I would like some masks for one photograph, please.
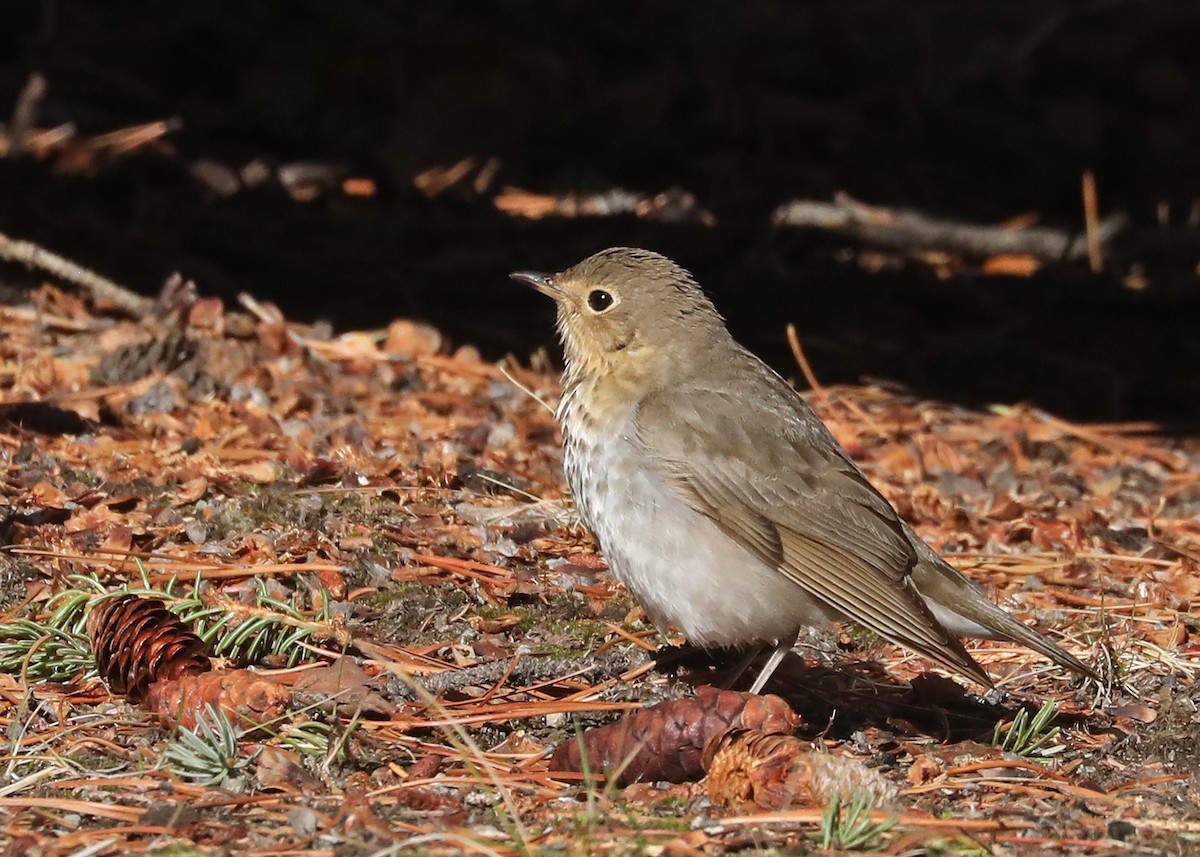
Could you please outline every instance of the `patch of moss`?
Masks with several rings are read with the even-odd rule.
[[[459,614],[471,601],[470,596],[452,585],[429,585],[412,582],[396,585],[404,591],[394,597],[389,597],[392,587],[381,590],[375,597],[384,599],[383,614],[372,625],[372,635],[382,641],[404,644],[417,644],[442,640],[466,629],[465,623],[458,623],[448,631],[444,623],[429,620],[430,614],[440,614],[447,618]]]
[[[253,520],[259,525],[268,524],[283,526],[289,525],[304,528],[311,526],[319,516],[324,515],[324,503],[318,508],[312,508],[299,503],[298,498],[293,491],[272,485],[253,485],[248,488],[239,505],[242,512]]]
[[[84,749],[65,757],[76,767],[88,771],[99,771],[109,769],[113,766],[114,756],[93,750]]]
[[[691,828],[693,816],[687,812],[686,807],[682,807],[678,809],[672,809],[670,814],[655,814],[651,819],[646,819],[644,823],[657,831],[661,830],[682,833],[688,832]],[[657,811],[659,807],[656,802],[653,808]],[[690,805],[691,801],[684,801],[685,805]]]
[[[323,493],[323,512],[353,521],[368,509],[363,493],[355,491]]]
[[[231,499],[227,501],[221,500],[210,505],[214,513],[207,521],[210,539],[220,540],[232,535],[255,531],[258,522],[245,511],[241,503]]]
[[[667,813],[673,815],[684,815],[690,810],[692,799],[681,795],[669,795],[662,797],[649,806],[657,813]]]
[[[97,472],[89,468],[83,467],[77,469],[65,465],[61,466],[62,482],[67,483],[77,481],[90,488],[96,488],[103,484],[104,480]]]
[[[573,640],[578,640],[580,646],[590,649],[600,644],[609,632],[605,624],[597,620],[582,618],[575,619],[559,619],[551,621],[545,626],[548,631],[554,634],[568,637]]]
[[[852,623],[847,623],[842,627],[843,632],[850,642],[854,650],[871,649],[883,645],[886,641],[873,631],[862,626]]]
[[[370,602],[375,608],[385,608],[397,602],[402,602],[413,597],[420,590],[426,588],[423,584],[413,581],[409,581],[379,588],[374,594]]]
[[[526,632],[533,628],[538,618],[536,611],[530,606],[511,606],[497,607],[489,605],[484,605],[475,609],[471,614],[482,619],[495,619],[501,616],[514,615],[519,617],[521,621],[511,630],[515,631]]]
[[[592,650],[584,646],[573,647],[550,645],[537,645],[533,653],[542,657],[547,657],[565,660],[579,660],[592,654]]]
[[[631,594],[626,589],[622,588],[615,592],[613,596],[609,598],[600,611],[596,614],[598,619],[619,623],[637,606]]]
[[[7,612],[24,602],[27,582],[41,579],[42,573],[39,568],[18,555],[10,554],[0,554],[0,610]]]
[[[160,848],[153,848],[143,852],[148,857],[202,857],[206,853],[193,845],[186,843],[174,843]]]

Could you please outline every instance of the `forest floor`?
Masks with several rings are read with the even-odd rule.
[[[699,656],[654,660],[663,639],[607,571],[564,486],[553,407],[560,387],[547,360],[487,362],[469,345],[450,350],[435,329],[408,322],[342,335],[286,320],[273,306],[247,298],[234,308],[175,284],[139,321],[104,313],[71,292],[46,284],[0,311],[0,460],[4,489],[1,538],[0,715],[6,742],[0,809],[7,854],[252,853],[290,854],[615,852],[683,855],[739,850],[800,853],[834,847],[892,854],[1186,854],[1200,850],[1200,620],[1200,445],[1147,424],[1075,424],[1019,404],[974,411],[875,386],[823,388],[805,395],[905,519],[998,601],[1098,668],[1106,684],[1083,683],[1016,645],[967,643],[998,684],[985,696],[933,673],[922,659],[852,628],[815,630],[768,686],[800,715],[797,735],[855,776],[884,777],[889,797],[841,801],[792,770],[794,790],[767,811],[725,779],[614,785],[551,768],[548,751],[648,705],[671,705],[720,678],[721,664]],[[217,674],[248,666],[285,688],[286,704],[268,725],[228,719],[184,696],[155,711],[133,704],[96,673],[85,616],[104,596],[127,591],[162,600],[208,640]],[[131,669],[151,673],[172,655],[151,647]],[[1043,705],[1051,723],[1027,724]]]

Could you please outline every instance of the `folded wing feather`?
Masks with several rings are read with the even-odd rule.
[[[933,616],[908,577],[917,557],[894,510],[871,485],[794,391],[781,381],[749,411],[733,406],[728,396],[712,389],[675,388],[650,394],[639,406],[637,435],[681,494],[734,540],[840,614],[959,673],[990,685],[987,675],[962,646]]]

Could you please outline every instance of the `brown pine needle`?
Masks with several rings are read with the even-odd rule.
[[[1082,178],[1082,186],[1087,248],[1089,264],[1092,272],[1098,275],[1103,269],[1102,241],[1100,231],[1100,218],[1098,208],[1098,198],[1095,177],[1091,171],[1084,171]]]
[[[802,372],[809,386],[817,397],[824,403],[828,403],[828,397],[826,391],[816,377],[801,345],[797,330],[794,324],[790,323],[786,326],[787,338],[794,357]]]

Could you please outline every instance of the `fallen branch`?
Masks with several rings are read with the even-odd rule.
[[[982,257],[1005,255],[1024,255],[1050,262],[1083,259],[1089,254],[1087,236],[1047,227],[1015,228],[1003,225],[974,224],[932,218],[915,210],[882,208],[867,205],[840,192],[831,203],[812,200],[794,200],[778,208],[771,219],[775,225],[819,229],[853,237],[866,243],[903,251],[936,250]],[[1127,226],[1128,218],[1121,212],[1101,220],[1095,233],[1099,244],[1104,245]]]
[[[151,305],[151,301],[100,275],[46,249],[32,242],[14,239],[0,232],[0,260],[19,263],[32,270],[40,270],[62,281],[86,290],[96,303],[105,303],[135,318],[140,318],[146,315]]]

